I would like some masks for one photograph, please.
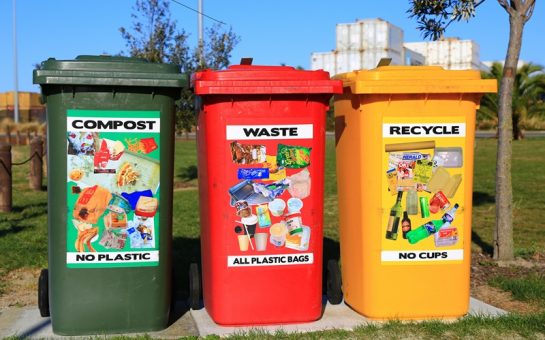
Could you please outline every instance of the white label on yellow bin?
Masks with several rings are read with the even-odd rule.
[[[383,138],[408,137],[418,137],[423,136],[440,138],[443,137],[465,137],[466,130],[465,127],[465,123],[443,123],[439,124],[435,123],[429,124],[383,124]]]
[[[381,263],[386,264],[407,264],[458,263],[463,260],[463,241],[465,228],[464,217],[465,174],[464,170],[466,123],[463,118],[445,116],[429,117],[419,117],[408,114],[404,117],[384,117],[382,127],[382,185],[381,254]]]
[[[291,124],[289,125],[226,125],[226,140],[249,140],[272,139],[313,139],[313,124]]]
[[[433,250],[415,251],[382,251],[381,258],[383,262],[393,262],[401,261],[405,262],[424,261],[435,261],[440,260],[444,261],[463,260],[463,250],[445,250],[431,249]]]

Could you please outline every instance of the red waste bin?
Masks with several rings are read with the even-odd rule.
[[[283,66],[264,66],[236,65],[222,71],[206,71],[195,73],[193,79],[195,92],[201,99],[197,133],[201,231],[202,279],[204,307],[217,324],[230,325],[271,324],[313,321],[320,317],[322,306],[322,257],[325,114],[331,94],[342,92],[342,83],[330,79],[326,71],[305,71]]]

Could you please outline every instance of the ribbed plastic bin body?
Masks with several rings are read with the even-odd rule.
[[[414,319],[458,317],[467,313],[469,301],[471,226],[475,115],[482,93],[496,91],[496,81],[482,80],[478,71],[446,71],[438,67],[401,67],[388,66],[370,70],[363,70],[335,76],[344,82],[344,94],[335,97],[337,169],[341,256],[344,299],[353,309],[367,317],[375,319]]]
[[[312,321],[320,318],[322,307],[322,258],[325,115],[329,99],[333,93],[340,92],[340,82],[330,80],[328,73],[321,71],[301,71],[288,67],[246,66],[231,66],[226,71],[204,71],[194,75],[195,93],[200,96],[201,104],[198,121],[199,186],[201,226],[201,245],[204,306],[211,317],[217,324],[230,325],[274,324]]]
[[[174,101],[180,97],[181,88],[187,87],[187,78],[173,65],[153,64],[131,58],[81,56],[73,60],[60,60],[50,59],[42,63],[42,68],[34,72],[34,82],[41,85],[43,97],[47,105],[48,209],[49,255],[49,300],[53,330],[56,334],[71,335],[118,333],[160,330],[167,326],[170,311],[172,254],[172,202],[174,135]]]

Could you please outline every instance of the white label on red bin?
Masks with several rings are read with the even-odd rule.
[[[382,262],[405,262],[438,261],[455,261],[463,260],[463,249],[449,250],[439,250],[436,249],[432,250],[408,251],[381,251],[381,258]]]
[[[262,266],[296,265],[307,264],[313,264],[313,253],[302,253],[300,254],[278,255],[243,256],[228,256],[227,263],[228,261],[228,267],[239,267]]]
[[[439,124],[435,123],[427,124],[402,124],[404,123],[396,124],[389,123],[387,124],[383,124],[383,138],[424,137],[465,137],[466,133],[466,127],[465,123],[449,123]]]
[[[226,140],[265,140],[288,139],[313,139],[313,124],[300,124],[296,125],[226,125]]]

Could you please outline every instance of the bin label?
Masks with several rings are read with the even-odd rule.
[[[399,261],[412,262],[416,260],[421,261],[451,260],[463,260],[463,250],[456,249],[454,250],[443,250],[431,249],[433,250],[415,251],[382,251],[381,258],[383,262],[397,262]]]
[[[465,149],[466,123],[461,117],[421,117],[409,115],[405,117],[384,117],[382,127],[382,193],[381,260],[383,264],[396,264],[459,263],[463,261],[463,241],[466,224],[465,203]]]
[[[67,268],[96,268],[121,267],[158,266],[159,259],[160,147],[160,111],[67,110],[67,172],[66,176],[67,204]]]
[[[313,138],[313,124],[294,124],[292,125],[228,125],[226,131],[226,136],[227,140],[246,140],[279,139],[304,139]]]
[[[312,253],[302,253],[304,254],[288,255],[283,255],[271,256],[267,255],[261,256],[228,256],[228,267],[255,266],[272,266],[279,265],[302,264],[312,264],[314,260]]]
[[[240,267],[258,267],[296,265],[309,265],[314,263],[314,244],[321,241],[316,235],[318,226],[315,217],[314,199],[311,195],[313,124],[298,124],[276,125],[242,125],[226,124],[226,141],[225,152],[228,156],[231,164],[226,167],[226,177],[229,182],[229,188],[225,195],[225,201],[230,212],[224,237],[228,251],[226,266],[235,270]]]
[[[452,124],[446,123],[441,124],[383,124],[383,138],[404,137],[417,137],[421,136],[442,137],[465,137],[465,123],[456,123]]]

